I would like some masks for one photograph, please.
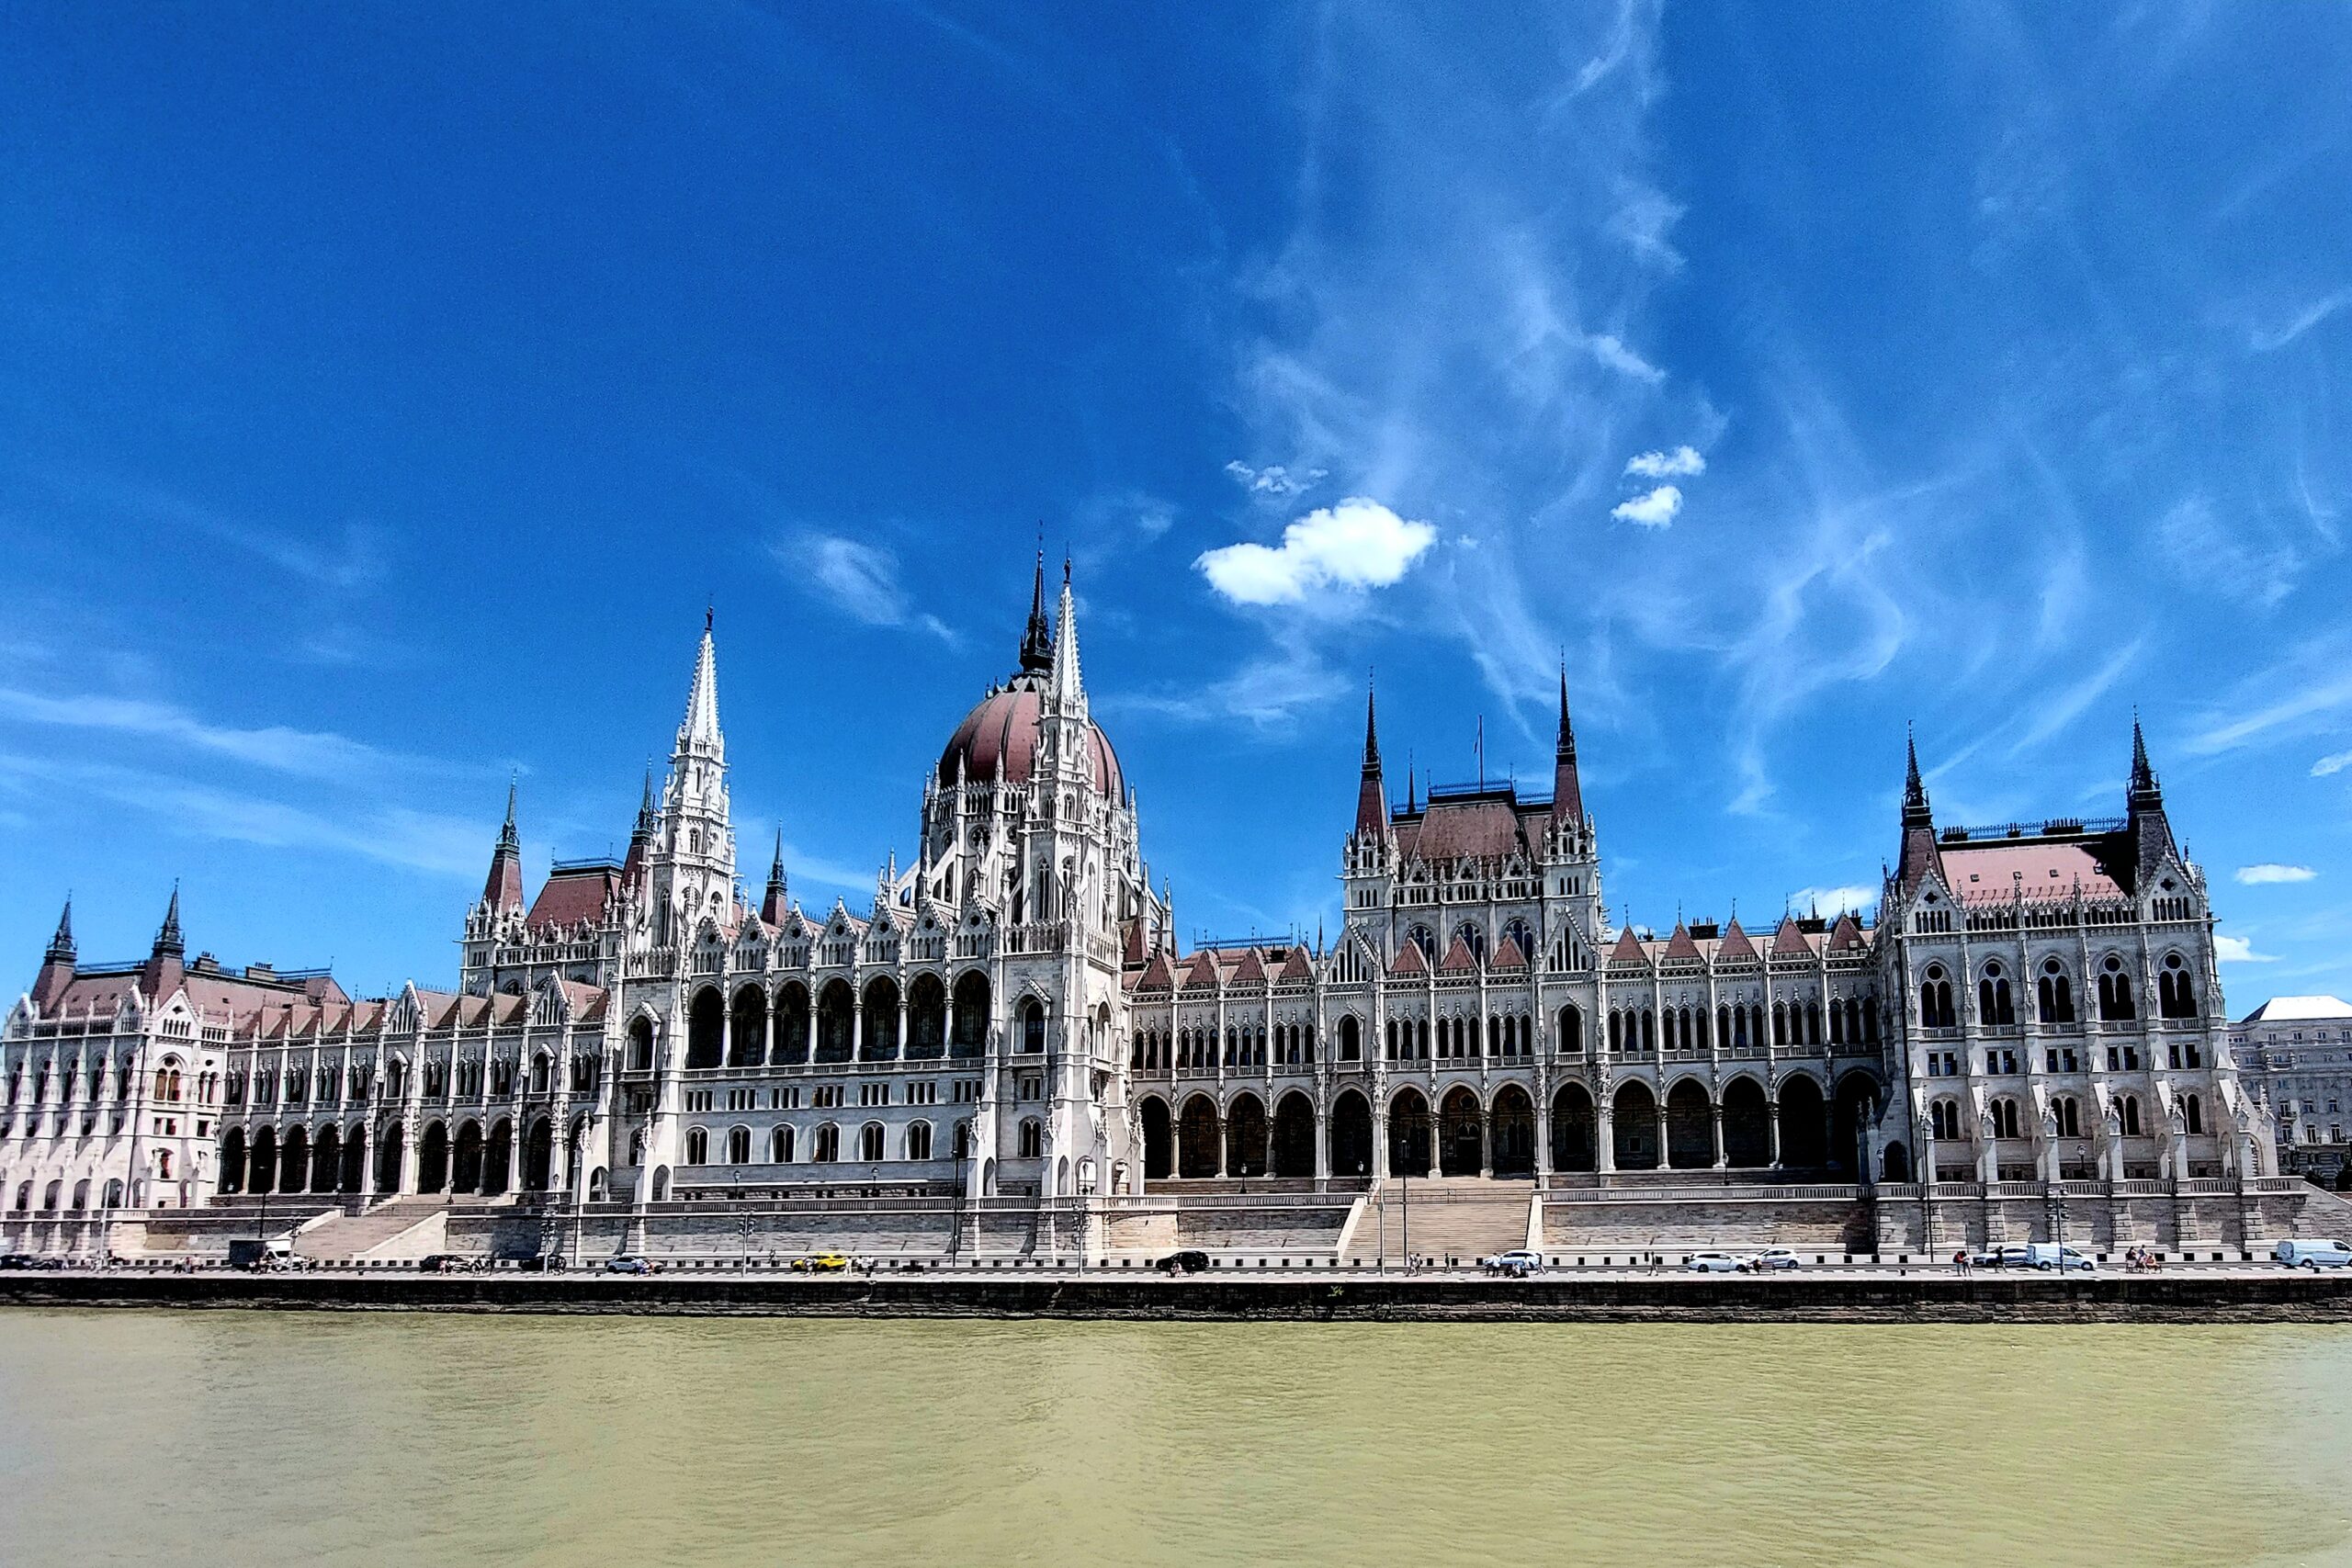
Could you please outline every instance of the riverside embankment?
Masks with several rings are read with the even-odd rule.
[[[553,1274],[49,1272],[0,1275],[0,1305],[744,1316],[1040,1318],[1232,1321],[1887,1322],[2352,1322],[2352,1273],[2312,1275],[2261,1269],[2081,1276],[1871,1269],[1771,1276],[1557,1272],[1522,1280],[1463,1274],[1160,1276],[1069,1271],[1010,1274],[915,1271],[841,1278],[684,1272],[640,1276]]]

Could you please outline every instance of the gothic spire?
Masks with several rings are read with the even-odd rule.
[[[650,838],[657,826],[657,807],[650,759],[645,771],[640,807],[634,828],[634,833]]]
[[[1042,547],[1037,551],[1033,589],[1033,604],[1020,648],[1019,667],[1022,671],[1041,672],[1050,670],[1053,660],[1054,632],[1046,614],[1044,599],[1045,555]]]
[[[697,751],[714,756],[724,752],[718,716],[712,615],[707,610],[706,626],[698,646],[695,667],[677,739],[677,752],[682,755]]]
[[[1368,675],[1365,743],[1363,761],[1355,830],[1358,834],[1377,833],[1385,830],[1387,821],[1382,763],[1377,740],[1374,693]]]
[[[521,909],[524,902],[519,841],[516,819],[517,781],[511,780],[505,816],[484,886],[482,901],[493,909]]]
[[[2132,805],[2161,805],[2160,786],[2150,761],[2139,716],[2135,710],[2132,727],[2132,755],[2128,795]]]
[[[1050,660],[1052,694],[1067,712],[1076,712],[1083,708],[1084,697],[1076,630],[1069,561],[1065,559]]]
[[[1902,824],[1905,829],[1932,826],[1931,809],[1917,757],[1915,738],[1906,724],[1906,779],[1902,814]]]
[[[762,921],[772,929],[780,926],[788,908],[788,886],[782,856],[781,828],[775,833],[774,856],[763,896],[760,915]]]
[[[72,964],[75,956],[76,950],[71,924],[72,907],[70,892],[66,897],[56,930],[45,953],[45,961]]]
[[[156,955],[176,957],[184,955],[185,946],[180,919],[178,883],[175,879],[164,919],[155,940],[153,951]]]
[[[1584,816],[1576,742],[1569,708],[1564,658],[1559,671],[1559,703],[1552,815],[1555,820],[1581,821]]]

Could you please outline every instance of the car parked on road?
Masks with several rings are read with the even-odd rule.
[[[0,1256],[0,1270],[28,1270],[40,1269],[42,1260],[36,1255],[24,1252],[13,1252]]]
[[[1211,1261],[1206,1252],[1199,1249],[1182,1249],[1159,1258],[1154,1266],[1162,1272],[1171,1274],[1188,1274],[1208,1270]]]
[[[2311,1271],[2352,1266],[2352,1248],[2340,1239],[2290,1239],[2279,1241],[2274,1250],[2274,1260],[2291,1268],[2302,1268]]]
[[[1733,1272],[1740,1270],[1741,1261],[1731,1253],[1710,1251],[1691,1255],[1685,1259],[1683,1266],[1684,1271],[1703,1272]]]
[[[1792,1248],[1777,1247],[1764,1248],[1740,1260],[1741,1271],[1760,1273],[1797,1269],[1801,1265],[1801,1259]]]
[[[653,1264],[642,1256],[624,1254],[607,1259],[603,1269],[605,1272],[634,1275],[650,1275],[655,1271]]]
[[[1985,1249],[1970,1255],[1969,1263],[1972,1268],[1997,1269],[2027,1267],[2029,1262],[2028,1247],[2021,1244],[2012,1244]]]
[[[426,1256],[419,1260],[418,1268],[421,1272],[447,1273],[469,1271],[476,1266],[463,1256],[443,1253]]]
[[[1487,1272],[1516,1278],[1523,1278],[1541,1272],[1544,1267],[1543,1256],[1534,1250],[1521,1247],[1479,1258],[1479,1267]]]
[[[535,1254],[516,1259],[515,1266],[519,1272],[563,1272],[568,1266],[561,1254]]]
[[[2096,1271],[2096,1262],[2073,1247],[2046,1243],[2028,1244],[2026,1266],[2041,1271]]]

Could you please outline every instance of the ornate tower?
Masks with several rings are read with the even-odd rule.
[[[707,615],[684,716],[678,732],[648,855],[654,944],[680,946],[688,942],[706,915],[725,926],[733,922],[735,845],[729,813],[724,739],[718,717],[714,642],[710,617]]]

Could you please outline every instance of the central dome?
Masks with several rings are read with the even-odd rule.
[[[939,761],[939,781],[949,787],[956,782],[959,762],[966,782],[1023,784],[1032,777],[1041,739],[1042,697],[1039,681],[1026,673],[1009,685],[989,694],[968,713],[953,734]],[[1116,755],[1102,728],[1089,720],[1093,779],[1097,789],[1114,800],[1124,798],[1124,779]]]

